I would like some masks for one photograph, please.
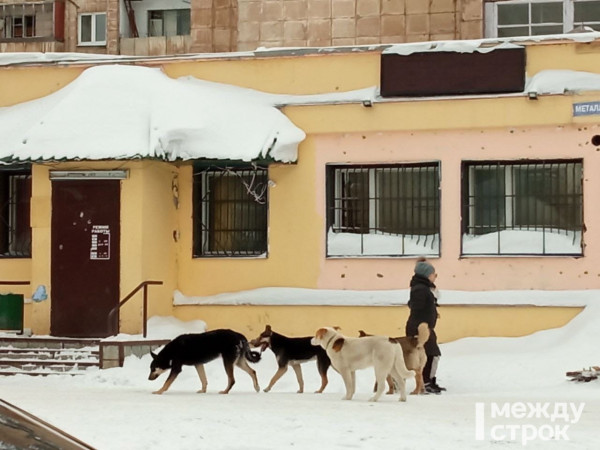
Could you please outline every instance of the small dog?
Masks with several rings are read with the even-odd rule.
[[[315,346],[311,344],[311,337],[288,337],[273,331],[270,325],[266,325],[265,329],[257,338],[250,341],[250,345],[254,347],[260,347],[263,352],[270,347],[276,357],[278,369],[264,392],[269,392],[277,381],[285,374],[290,364],[295,372],[299,386],[298,393],[303,393],[304,389],[304,385],[302,371],[300,364],[311,360],[316,359],[318,371],[321,377],[321,387],[315,393],[322,393],[328,383],[327,372],[331,364],[330,360],[323,348],[319,346]]]
[[[430,333],[427,323],[424,322],[418,325],[418,336],[408,336],[389,339],[399,344],[402,348],[404,360],[407,368],[415,371],[416,388],[410,394],[413,395],[425,393],[423,375],[423,371],[427,358],[424,347],[425,342],[429,339]],[[389,374],[386,379],[388,386],[388,390],[387,394],[394,394],[394,386],[392,378]],[[362,330],[359,330],[359,337],[370,336]]]
[[[153,359],[150,366],[149,380],[154,380],[165,371],[170,369],[170,373],[162,388],[152,394],[161,394],[167,391],[182,370],[182,365],[193,365],[196,369],[202,384],[202,388],[198,393],[205,393],[207,388],[207,379],[203,365],[221,356],[223,361],[228,380],[228,384],[225,390],[219,392],[226,395],[235,383],[234,374],[234,364],[251,375],[256,392],[260,391],[256,373],[248,364],[248,361],[256,364],[261,358],[260,352],[250,350],[247,339],[241,334],[229,329],[219,329],[198,334],[186,334],[178,336],[168,343],[157,355],[151,352]]]
[[[346,337],[333,328],[327,327],[318,329],[311,341],[313,345],[319,345],[324,348],[331,361],[332,365],[342,376],[346,389],[345,400],[351,400],[355,392],[355,371],[373,366],[378,387],[370,401],[377,401],[383,393],[385,380],[388,374],[392,375],[399,387],[400,393],[400,401],[406,401],[406,389],[405,382],[406,378],[414,376],[414,372],[407,369],[403,357],[401,347],[395,342],[385,336],[371,336],[360,338]]]

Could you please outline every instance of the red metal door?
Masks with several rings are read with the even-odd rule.
[[[120,187],[120,180],[54,180],[52,184],[51,259],[51,334],[55,336],[78,337],[107,337],[113,329],[108,323],[108,314],[119,302]]]

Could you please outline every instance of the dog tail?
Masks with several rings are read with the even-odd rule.
[[[418,333],[416,337],[417,339],[417,347],[422,347],[428,340],[430,336],[430,332],[428,324],[425,322],[423,322],[418,325]]]
[[[262,356],[260,352],[251,350],[247,341],[245,341],[243,345],[243,348],[244,356],[248,361],[252,363],[256,363],[260,361]]]

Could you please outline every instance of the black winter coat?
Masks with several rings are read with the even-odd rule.
[[[428,323],[430,330],[430,337],[425,345],[425,349],[428,356],[440,356],[441,352],[437,343],[437,337],[434,330],[437,320],[437,301],[432,291],[435,286],[427,277],[415,274],[411,280],[410,284],[411,290],[408,305],[410,309],[410,314],[406,324],[406,336],[414,336],[418,334],[418,325],[423,322]]]

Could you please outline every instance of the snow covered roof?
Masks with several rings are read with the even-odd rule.
[[[522,36],[502,38],[491,38],[468,40],[435,41],[395,44],[384,49],[382,53],[391,54],[409,55],[413,53],[430,52],[447,52],[470,53],[475,52],[486,53],[490,51],[513,48],[517,48],[527,43],[538,42],[570,41],[584,43],[591,42],[600,39],[600,32],[593,31],[589,32],[572,33],[552,35],[528,36]]]
[[[170,161],[204,158],[212,159],[251,160],[269,158],[283,162],[296,161],[298,145],[306,135],[275,107],[276,97],[257,91],[190,78],[171,79],[159,69],[124,65],[104,65],[87,69],[77,79],[58,91],[43,98],[0,109],[0,160],[53,160],[74,159],[97,160],[108,159],[159,158]]]
[[[353,91],[307,95],[271,94],[250,89],[186,77],[172,80],[159,69],[139,66],[108,64],[89,68],[67,86],[45,97],[8,107],[0,107],[0,162],[156,158],[168,161],[201,159],[242,160],[272,159],[283,162],[296,162],[299,143],[305,138],[305,133],[290,121],[277,107],[288,105],[324,104],[370,101],[403,101],[403,98],[383,99],[377,96],[377,88],[373,86]],[[538,94],[559,94],[588,91],[600,91],[600,74],[568,70],[544,70],[528,78],[523,95],[532,92]]]

